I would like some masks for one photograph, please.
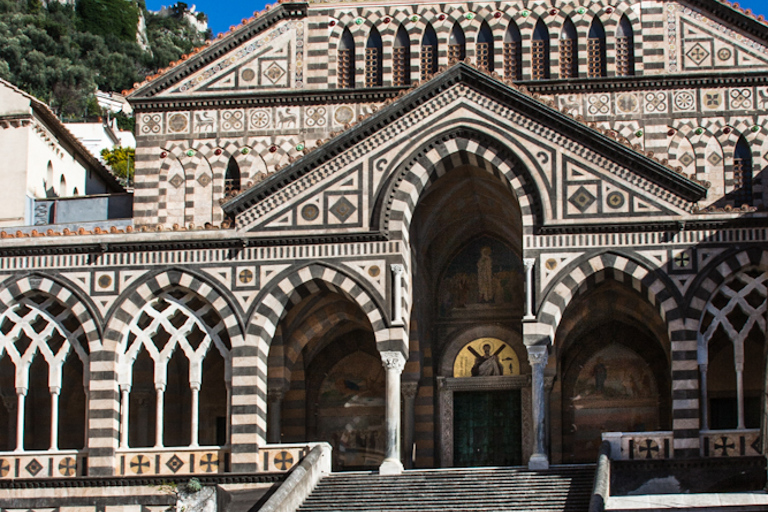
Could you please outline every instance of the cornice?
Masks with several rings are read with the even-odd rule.
[[[101,487],[158,486],[170,483],[182,484],[189,481],[190,476],[163,475],[152,477],[83,477],[59,478],[9,479],[0,479],[0,489],[27,489],[50,488],[78,488]],[[274,483],[283,481],[288,473],[243,474],[229,473],[214,475],[193,475],[203,485],[212,485],[250,483]]]
[[[237,215],[298,179],[402,117],[456,84],[463,83],[474,90],[493,98],[513,110],[529,117],[563,135],[583,142],[586,146],[610,160],[627,167],[660,186],[673,191],[688,201],[697,201],[706,197],[706,189],[657,161],[648,157],[546,104],[512,85],[502,82],[463,63],[458,63],[435,78],[407,93],[401,92],[403,96],[322,146],[311,151],[307,155],[223,204],[222,208],[229,215]]]
[[[700,88],[768,85],[768,71],[754,71],[752,72],[719,72],[715,75],[699,73],[632,76],[626,77],[583,78],[563,80],[546,80],[517,82],[533,92],[541,94],[565,94],[644,90],[648,89],[657,90],[665,90],[687,88]]]
[[[6,241],[0,242],[0,257],[57,255],[70,254],[87,254],[97,258],[102,254],[183,250],[199,250],[222,249],[240,250],[250,247],[264,247],[379,242],[389,240],[383,234],[371,232],[344,234],[331,234],[296,236],[253,237],[233,231],[219,232],[221,237],[187,238],[182,234],[171,239],[152,240],[145,234],[139,233],[121,236],[120,240],[110,241],[108,234],[91,236],[88,240],[76,241],[66,237],[52,239],[52,243],[42,244],[40,239],[25,238],[16,242]],[[136,237],[136,240],[124,240],[129,237]]]
[[[709,214],[703,214],[693,218],[647,221],[640,219],[635,223],[619,223],[601,222],[597,224],[578,224],[541,226],[535,233],[539,235],[626,233],[696,231],[735,228],[768,227],[768,216],[761,214],[733,214],[726,217],[720,216],[716,218],[704,218]]]
[[[136,112],[168,111],[182,109],[235,108],[306,105],[380,102],[396,97],[398,93],[407,88],[401,87],[379,87],[378,88],[337,90],[333,89],[245,93],[210,96],[178,96],[158,98],[142,98],[136,99],[131,102]]]

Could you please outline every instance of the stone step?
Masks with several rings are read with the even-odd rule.
[[[592,489],[594,466],[565,466],[535,473],[524,468],[490,468],[407,471],[400,475],[383,476],[373,473],[336,473],[323,478],[299,510],[303,512],[423,512],[442,511],[475,512],[494,511],[583,512],[587,510]]]

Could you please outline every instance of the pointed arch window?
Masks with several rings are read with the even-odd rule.
[[[753,164],[751,150],[745,138],[741,136],[735,147],[733,165],[733,181],[734,191],[733,195],[737,206],[744,204],[752,205],[753,195]]]
[[[504,36],[503,50],[504,70],[504,76],[509,79],[518,80],[522,80],[522,52],[521,35],[519,29],[512,20]]]
[[[355,78],[355,53],[354,40],[349,29],[345,29],[342,35],[338,51],[337,67],[338,83],[338,88],[354,88]]]
[[[494,51],[493,36],[488,24],[484,21],[481,26],[478,35],[476,50],[476,58],[477,64],[480,69],[484,69],[490,72],[494,71]]]
[[[374,27],[371,31],[366,44],[365,59],[365,75],[366,87],[376,87],[382,85],[382,73],[383,69],[382,62],[382,41],[378,30]]]
[[[560,78],[574,78],[578,76],[578,40],[576,30],[574,24],[568,17],[563,26],[560,36],[559,56],[560,70]]]
[[[396,35],[393,50],[393,86],[402,86],[410,84],[410,39],[407,32],[403,26],[400,26]]]
[[[421,80],[424,81],[428,75],[436,74],[437,68],[437,64],[438,46],[436,34],[430,23],[426,27],[422,40],[420,57],[421,75]]]
[[[457,22],[454,26],[449,37],[448,50],[448,59],[449,63],[453,63],[463,61],[466,55],[466,48],[464,32]]]
[[[224,183],[224,188],[225,196],[236,195],[241,189],[241,175],[238,163],[237,162],[234,157],[230,157],[227,166]]]
[[[535,80],[548,79],[550,76],[549,64],[550,54],[549,32],[543,21],[539,19],[534,30],[532,44],[531,77]]]
[[[181,288],[176,288],[162,293],[144,306],[130,322],[119,347],[118,360],[121,401],[121,448],[135,447],[194,446],[217,443],[228,434],[226,423],[231,391],[231,345],[226,327],[214,307],[195,293]]]
[[[591,78],[602,77],[606,77],[606,42],[605,31],[603,25],[599,19],[595,18],[592,23],[588,36],[588,43],[587,47],[588,57],[588,76]]]
[[[86,433],[87,374],[89,355],[87,342],[83,328],[72,311],[56,299],[45,294],[35,294],[24,297],[0,316],[0,394],[0,417],[7,422],[0,426],[4,431],[0,436],[0,449],[37,450],[80,449],[85,446]]]
[[[621,18],[617,31],[616,46],[616,76],[630,76],[635,74],[634,49],[633,31],[629,20],[626,15]]]

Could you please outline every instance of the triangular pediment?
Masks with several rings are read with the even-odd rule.
[[[229,94],[253,92],[257,90],[266,92],[294,88],[303,78],[295,73],[297,60],[303,60],[304,23],[300,21],[307,17],[307,4],[302,3],[290,4],[286,3],[245,23],[221,38],[212,42],[143,83],[128,96],[130,100],[135,101],[154,97],[163,98]]]
[[[382,198],[397,180],[396,175],[409,165],[408,158],[422,146],[427,153],[433,138],[457,130],[470,140],[476,134],[494,140],[512,154],[535,189],[542,223],[550,225],[579,223],[636,222],[659,216],[673,218],[687,214],[707,192],[702,185],[634,149],[626,140],[618,141],[613,132],[602,132],[566,115],[522,90],[498,80],[464,64],[458,64],[428,83],[415,89],[292,164],[223,205],[225,212],[236,216],[239,229],[256,233],[285,236],[317,233],[318,229],[350,233],[378,231],[375,218],[385,214],[375,210],[382,207]],[[418,165],[429,166],[429,162],[417,161]]]
[[[765,69],[768,65],[768,48],[764,40],[768,28],[763,26],[762,41],[738,33],[706,11],[694,10],[679,4],[676,9],[679,29],[675,32],[680,34],[680,53],[681,71],[687,72],[708,70],[749,69]],[[670,15],[674,12],[670,8]]]

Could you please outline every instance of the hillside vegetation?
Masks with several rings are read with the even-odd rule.
[[[209,34],[200,33],[183,18],[188,6],[180,1],[170,9],[170,15],[163,16],[146,11],[143,1],[127,0],[78,0],[75,6],[62,4],[54,0],[46,5],[39,0],[0,0],[0,76],[50,105],[61,117],[69,119],[84,119],[100,114],[93,95],[96,88],[106,91],[119,91],[131,88],[133,84],[204,43]],[[149,46],[145,51],[137,41],[138,20],[142,13],[146,22],[146,36]]]

